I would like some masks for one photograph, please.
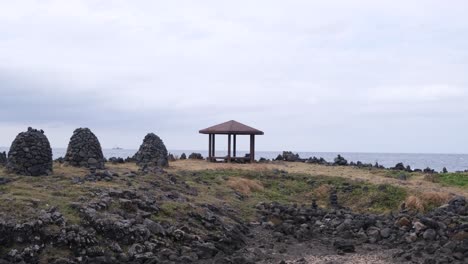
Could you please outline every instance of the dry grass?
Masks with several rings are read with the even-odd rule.
[[[416,193],[413,195],[407,197],[405,201],[406,208],[415,211],[422,212],[429,209],[440,206],[447,203],[453,196],[452,194],[440,192],[424,192],[420,193]]]
[[[306,174],[323,177],[342,177],[347,179],[370,183],[379,185],[384,184],[394,185],[418,192],[440,192],[457,194],[464,196],[468,196],[468,189],[454,186],[444,186],[439,183],[429,181],[424,178],[426,174],[421,174],[414,173],[410,179],[403,181],[393,178],[389,178],[386,170],[376,169],[362,169],[346,166],[327,166],[297,162],[292,163],[288,162],[260,163],[253,164],[219,163],[214,163],[201,160],[179,160],[171,163],[168,170],[173,172],[182,171],[226,170],[237,170],[256,171],[261,172],[275,170],[273,169],[282,170],[292,173]]]
[[[406,208],[411,209],[409,210],[421,212],[424,211],[424,207],[425,208],[421,199],[413,195],[409,196],[408,196],[405,201]]]
[[[320,186],[313,191],[313,196],[320,199],[327,199],[328,195],[329,196],[332,189],[332,186],[328,185],[329,184],[325,184]]]
[[[264,187],[260,181],[243,178],[235,177],[230,177],[227,182],[227,186],[228,186],[236,191],[245,195],[249,196],[253,193],[251,192],[263,191]]]
[[[454,196],[448,193],[438,192],[426,192],[421,194],[421,197],[425,204],[432,204],[435,206],[440,206],[447,203]]]

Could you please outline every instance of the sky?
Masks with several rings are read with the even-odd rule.
[[[467,1],[400,0],[310,1],[243,0],[229,1],[212,0],[190,1],[121,0],[117,1],[81,0],[14,0],[0,0],[0,146],[8,147],[18,133],[30,126],[44,130],[53,147],[66,147],[74,129],[87,126],[96,134],[104,148],[119,147],[137,149],[146,133],[153,132],[161,137],[169,149],[206,149],[208,136],[199,134],[198,130],[229,120],[236,120],[264,131],[256,140],[258,150],[272,150],[357,152],[468,153],[468,36]],[[248,149],[248,139],[240,138],[240,149]],[[227,148],[227,142],[220,138],[216,141],[220,149]]]

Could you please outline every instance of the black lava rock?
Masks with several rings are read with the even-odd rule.
[[[30,128],[29,127],[27,132],[23,132],[18,135],[13,142],[8,153],[7,170],[10,172],[22,175],[34,176],[49,175],[52,173],[52,151],[48,140],[43,131]]]
[[[189,155],[189,159],[194,159],[203,160],[203,156],[199,153],[192,153]]]
[[[348,161],[340,155],[338,155],[334,160],[334,165],[343,166],[344,166],[348,165]]]
[[[6,166],[7,162],[7,157],[6,152],[0,152],[0,166]]]
[[[93,134],[89,128],[77,128],[74,132],[70,140],[64,160],[67,164],[78,167],[82,167],[102,169],[104,168],[105,159],[104,158],[101,146],[97,137]]]
[[[137,153],[133,157],[138,165],[142,168],[145,167],[168,167],[168,153],[166,147],[163,142],[158,136],[153,133],[148,133],[145,137],[142,144],[139,149]]]

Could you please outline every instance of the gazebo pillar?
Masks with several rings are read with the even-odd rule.
[[[209,142],[208,157],[208,161],[211,161],[212,159],[212,134],[209,134]]]
[[[215,142],[215,134],[212,134],[212,142],[211,153],[212,157],[211,161],[215,160],[214,156],[215,157],[216,157]]]
[[[255,136],[256,135],[252,134],[250,136],[250,161],[252,164],[255,160]]]
[[[236,155],[236,134],[234,134],[233,137],[233,156],[235,159]]]
[[[229,164],[231,161],[231,134],[228,134],[228,158],[227,160]]]

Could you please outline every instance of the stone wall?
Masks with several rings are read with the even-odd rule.
[[[33,176],[50,175],[52,172],[52,152],[49,141],[45,135],[43,130],[37,130],[29,127],[27,132],[23,132],[18,135],[13,142],[8,153],[7,170],[12,173],[23,175]]]
[[[164,167],[168,166],[168,153],[166,148],[162,140],[158,136],[153,133],[148,133],[145,137],[142,144],[137,152],[134,157],[136,164],[143,168],[146,167]]]
[[[80,167],[103,169],[105,161],[100,143],[98,139],[92,132],[89,128],[79,128],[74,131],[69,143],[66,154],[64,159],[66,163],[73,166]]]

